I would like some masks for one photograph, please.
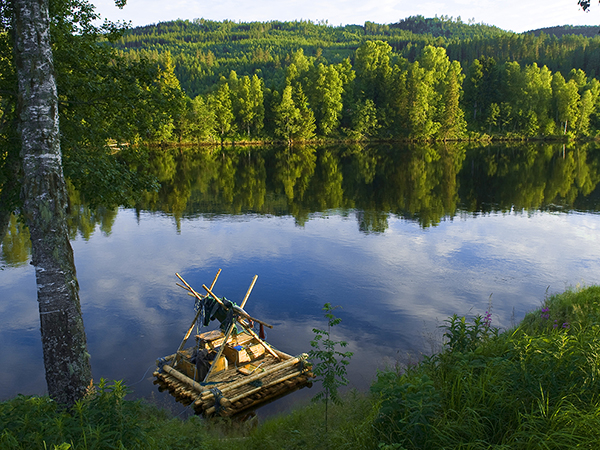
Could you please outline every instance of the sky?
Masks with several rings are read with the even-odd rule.
[[[395,23],[410,16],[421,15],[427,18],[438,16],[460,17],[463,22],[483,23],[518,33],[539,28],[561,25],[600,25],[600,4],[593,0],[591,12],[582,11],[575,0],[455,0],[448,1],[434,0],[409,1],[403,0],[325,0],[318,1],[304,0],[219,0],[215,1],[177,0],[128,0],[126,6],[121,10],[114,6],[114,0],[91,0],[102,17],[114,21],[131,21],[133,27],[172,20],[201,18],[218,21],[229,20],[245,22],[278,20],[283,21],[301,20],[326,21],[330,25],[363,24],[367,21],[383,24]]]

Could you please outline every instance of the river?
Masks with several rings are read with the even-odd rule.
[[[187,414],[183,406],[174,404],[151,383],[155,358],[174,353],[193,317],[193,299],[177,286],[176,271],[200,292],[222,268],[214,293],[240,303],[256,273],[259,277],[246,307],[250,314],[274,325],[266,339],[276,347],[293,355],[309,351],[314,328],[327,327],[321,309],[326,302],[341,306],[334,312],[343,322],[332,330],[335,339],[348,342],[347,350],[354,352],[349,369],[350,387],[366,390],[379,368],[412,362],[441,348],[444,321],[453,314],[472,316],[491,310],[493,325],[505,329],[521,320],[525,313],[539,306],[546,295],[581,286],[600,283],[600,148],[593,145],[509,145],[475,146],[464,145],[307,147],[292,149],[257,148],[160,150],[153,153],[148,170],[160,180],[159,192],[143,193],[133,207],[90,209],[73,191],[70,225],[84,318],[95,379],[124,380],[133,390],[132,397],[146,398],[179,414]],[[0,251],[0,343],[0,398],[46,393],[34,270],[29,261],[27,233],[14,219]],[[266,407],[262,415],[282,411],[317,394],[317,384]]]

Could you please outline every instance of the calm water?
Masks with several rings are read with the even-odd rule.
[[[239,303],[256,273],[259,277],[246,308],[250,314],[276,326],[267,335],[274,346],[294,355],[309,350],[313,327],[325,327],[320,308],[326,301],[343,307],[336,312],[343,320],[334,337],[347,341],[354,354],[349,370],[351,386],[366,390],[379,367],[408,361],[439,348],[442,339],[439,327],[448,316],[483,314],[491,303],[494,326],[507,327],[538,306],[546,295],[573,286],[600,283],[600,153],[595,147],[532,146],[375,148],[352,147],[285,151],[262,149],[164,151],[153,156],[149,169],[162,181],[159,193],[145,194],[134,209],[88,209],[74,193],[71,225],[84,317],[95,378],[123,379],[133,387],[135,396],[152,398],[160,404],[170,404],[168,394],[160,394],[153,385],[151,373],[155,358],[174,352],[193,316],[193,299],[176,285],[175,271],[200,291],[223,268],[214,292]],[[44,394],[45,385],[34,272],[28,260],[26,233],[14,222],[2,244],[0,280],[0,362],[0,400],[22,394]],[[267,413],[284,409],[317,393],[317,386],[298,392],[266,408]]]

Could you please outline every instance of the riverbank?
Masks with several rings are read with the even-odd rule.
[[[454,316],[444,322],[446,341],[443,351],[409,367],[399,366],[380,372],[368,393],[347,392],[343,405],[328,405],[327,431],[325,431],[325,406],[321,403],[302,406],[290,413],[261,423],[219,421],[207,423],[198,418],[183,421],[144,403],[123,400],[127,389],[120,383],[110,386],[103,384],[71,413],[58,411],[55,404],[46,398],[20,397],[0,404],[0,447],[6,449],[61,448],[86,449],[90,448],[257,449],[379,448],[390,449],[453,448],[572,448],[577,446],[592,448],[600,439],[600,285],[571,291],[545,298],[539,309],[531,312],[514,328],[502,331],[493,327],[493,317],[487,314],[468,319]]]
[[[318,145],[364,145],[400,143],[427,143],[431,144],[440,143],[476,143],[487,144],[503,142],[525,142],[548,143],[589,142],[598,141],[598,137],[581,137],[577,138],[571,135],[550,135],[526,136],[512,133],[500,134],[491,134],[471,132],[461,138],[443,139],[426,138],[422,139],[402,138],[375,138],[327,137],[289,141],[273,138],[251,139],[241,136],[226,139],[222,142],[214,139],[197,141],[186,140],[182,141],[168,141],[146,142],[143,145],[153,148],[168,147],[221,147],[228,148],[237,147],[262,146],[266,147],[273,146]],[[121,146],[129,146],[128,142],[122,145],[111,141],[110,146],[114,148]]]

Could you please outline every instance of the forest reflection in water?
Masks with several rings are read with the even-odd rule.
[[[275,345],[294,354],[308,350],[313,328],[322,320],[320,308],[326,301],[343,306],[339,312],[343,320],[336,337],[347,340],[355,354],[350,369],[352,385],[365,389],[378,366],[439,346],[439,325],[448,315],[485,313],[491,299],[494,323],[505,328],[539,303],[544,295],[580,283],[600,283],[600,216],[595,213],[599,206],[600,150],[592,145],[565,146],[532,144],[481,146],[443,145],[373,146],[208,149],[200,148],[155,150],[140,171],[155,175],[161,184],[158,192],[142,193],[134,206],[126,208],[88,207],[78,192],[71,188],[71,214],[69,220],[81,290],[82,305],[95,376],[137,383],[156,357],[172,353],[189,323],[193,304],[175,285],[174,272],[180,272],[194,287],[211,280],[218,268],[224,268],[216,293],[241,300],[254,273],[260,276],[247,308],[258,317],[277,325],[268,338]],[[15,369],[2,375],[0,397],[44,391],[34,274],[30,265],[28,235],[13,216],[2,242],[0,281],[0,311],[6,319],[0,327],[1,359]],[[137,395],[149,397],[155,390],[147,378],[134,386]]]
[[[335,210],[358,210],[361,232],[384,232],[387,228],[387,218],[391,215],[418,222],[424,229],[459,213],[482,213],[545,209],[550,208],[596,210],[596,205],[588,199],[600,180],[600,150],[589,150],[589,145],[567,149],[561,144],[549,145],[529,144],[470,147],[465,144],[415,145],[398,148],[392,146],[300,147],[288,149],[274,148],[255,149],[242,147],[235,151],[207,151],[202,149],[183,151],[163,151],[154,153],[150,163],[151,170],[160,179],[161,187],[158,192],[145,195],[136,206],[137,210],[166,212],[177,219],[197,214],[238,214],[251,213],[293,217],[298,225],[304,225],[312,214]]]

